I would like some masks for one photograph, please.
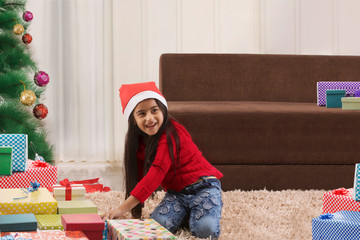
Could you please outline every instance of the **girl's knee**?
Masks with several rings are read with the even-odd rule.
[[[192,221],[190,224],[191,231],[194,236],[200,238],[207,238],[211,237],[211,239],[214,239],[219,237],[220,233],[220,229],[219,222],[218,220],[208,216],[204,216],[196,221]]]

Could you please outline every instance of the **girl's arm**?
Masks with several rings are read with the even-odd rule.
[[[123,203],[116,208],[111,210],[111,211],[101,214],[101,218],[104,220],[108,219],[119,218],[123,216],[124,214],[128,212],[138,204],[141,202],[133,196],[131,194]]]

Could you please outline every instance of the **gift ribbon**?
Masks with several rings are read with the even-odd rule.
[[[329,219],[333,218],[334,215],[329,213],[325,213],[325,214],[320,215],[320,219]]]
[[[40,160],[37,160],[33,162],[33,165],[36,167],[47,167],[50,165],[48,163]]]
[[[74,181],[69,182],[69,180],[67,179],[62,180],[64,181],[60,181],[60,183],[62,186],[66,186],[62,184],[83,184],[83,185],[85,188],[87,193],[92,192],[100,191],[101,192],[109,192],[111,189],[108,187],[104,187],[103,184],[98,183],[99,179],[100,178],[93,178],[95,179],[91,179]]]
[[[339,188],[332,191],[332,193],[336,195],[346,195],[350,192],[346,189],[344,188]]]
[[[63,179],[65,180],[60,181],[60,185],[64,187],[65,187],[65,200],[67,201],[71,200],[72,191],[71,184],[67,178]]]
[[[35,182],[30,182],[30,185],[32,185],[28,188],[21,188],[21,189],[25,194],[26,192],[26,196],[23,197],[13,198],[13,200],[17,200],[27,198],[29,193],[32,192],[37,191],[39,189],[40,185],[41,184],[36,181],[38,180],[33,181]]]

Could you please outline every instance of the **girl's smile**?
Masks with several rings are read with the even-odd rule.
[[[144,132],[146,134],[150,136],[156,135],[163,123],[164,117],[162,112],[154,99],[147,99],[142,101],[136,106],[136,107],[133,114],[134,116],[135,121],[140,130]]]

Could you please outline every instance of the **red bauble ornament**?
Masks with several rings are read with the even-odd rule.
[[[34,107],[33,112],[34,116],[39,119],[41,120],[42,119],[46,118],[47,114],[48,114],[48,110],[47,107],[43,104],[38,104]]]
[[[28,33],[27,33],[23,35],[22,40],[25,44],[28,44],[32,42],[32,36]]]

